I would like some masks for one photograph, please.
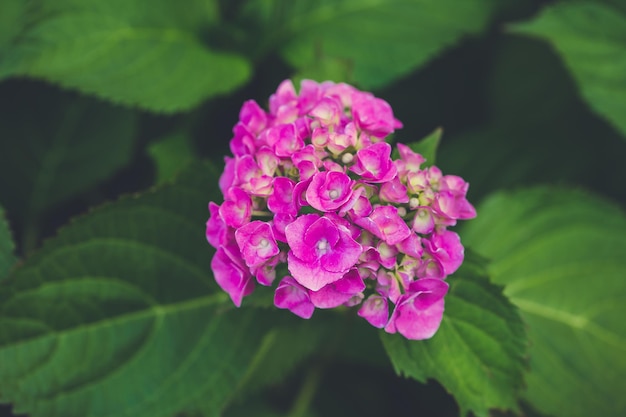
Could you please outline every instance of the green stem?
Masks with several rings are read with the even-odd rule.
[[[311,368],[304,381],[288,415],[290,417],[300,417],[304,416],[306,411],[308,410],[317,390],[322,374],[322,369],[323,367],[319,365]]]

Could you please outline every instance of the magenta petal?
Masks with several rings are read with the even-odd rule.
[[[418,259],[422,257],[423,251],[422,243],[420,237],[415,234],[416,233],[411,233],[407,238],[400,242],[396,245],[399,251],[414,258]]]
[[[390,245],[394,245],[406,239],[412,233],[402,218],[398,215],[397,208],[393,206],[379,206],[374,209],[370,215],[366,218],[357,219],[355,223],[367,230],[376,236],[384,240]]]
[[[311,302],[307,291],[291,277],[287,276],[282,279],[275,292],[274,303],[278,308],[287,309],[302,318],[307,319],[311,317],[314,311],[314,306]]]
[[[257,221],[253,221],[244,225],[235,231],[235,237],[240,250],[245,261],[248,267],[253,268],[257,267],[269,260],[279,253],[279,249],[273,233],[271,225],[265,222]]]
[[[352,194],[352,181],[344,172],[326,171],[315,173],[306,191],[306,199],[309,205],[318,210],[326,212],[331,211],[335,211],[349,200]]]
[[[317,308],[333,308],[343,304],[365,289],[365,285],[357,270],[353,269],[346,274],[340,279],[332,283],[325,286],[317,291],[309,291],[309,295],[312,302]]]
[[[396,166],[391,159],[391,146],[385,142],[379,142],[359,150],[356,154],[356,162],[351,168],[351,170],[362,177],[364,181],[381,183],[392,180],[397,174],[397,170]]]
[[[206,223],[206,237],[208,241],[213,247],[217,248],[225,243],[225,237],[227,226],[221,218],[219,214],[219,206],[213,202],[210,202],[208,208],[209,208],[210,216]]]
[[[304,244],[314,250],[325,250],[320,248],[322,241],[327,251],[338,243],[340,233],[336,225],[327,218],[321,217],[309,226],[304,235]]]
[[[314,249],[304,243],[305,234],[311,225],[317,221],[320,217],[315,214],[307,214],[299,217],[294,221],[285,227],[285,235],[289,246],[296,256],[302,260],[311,262],[316,260],[317,256]]]
[[[463,261],[464,257],[464,248],[458,235],[451,231],[446,230],[440,233],[435,233],[428,239],[423,240],[427,252],[440,262],[443,268],[445,275],[449,275],[453,273],[459,268]]]
[[[305,262],[301,260],[294,255],[293,251],[289,251],[288,256],[288,268],[292,275],[301,285],[310,290],[317,291],[326,285],[341,279],[345,272],[331,272],[326,270],[321,267],[319,260],[312,262]]]
[[[269,196],[267,202],[268,209],[274,213],[287,214],[295,216],[297,214],[297,210],[293,194],[294,192],[295,182],[285,177],[276,177],[273,181],[273,191]]]
[[[371,295],[368,299],[364,301],[358,312],[359,316],[365,319],[373,326],[377,328],[383,328],[387,324],[389,315],[388,308],[388,304],[386,299],[377,295]]]
[[[363,250],[360,244],[355,241],[348,233],[347,231],[340,231],[337,243],[333,246],[331,251],[321,256],[321,264],[324,269],[335,272],[346,271],[356,264]]]
[[[400,297],[385,330],[390,333],[398,332],[408,339],[415,340],[427,339],[433,336],[439,328],[443,316],[444,308],[444,296],[449,286],[444,281],[435,279],[424,279],[413,282],[416,284],[420,281],[424,281],[414,287],[415,292],[409,292]]]
[[[246,129],[253,133],[257,134],[266,127],[267,119],[267,115],[261,108],[254,100],[247,100],[243,105],[240,111],[239,115],[239,119]]]
[[[248,295],[254,290],[254,281],[247,267],[240,262],[235,261],[238,258],[227,249],[220,247],[212,259],[211,264],[215,279],[219,286],[228,294],[235,305],[239,307],[244,296]]]
[[[396,177],[391,180],[387,182],[382,184],[380,190],[379,195],[382,200],[393,203],[408,203],[409,199],[407,191],[407,188],[403,185],[398,177]]]

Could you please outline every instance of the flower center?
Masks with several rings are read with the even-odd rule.
[[[259,245],[262,248],[267,248],[269,245],[269,241],[265,238],[264,238],[260,240]]]
[[[335,199],[340,196],[338,195],[340,194],[338,190],[334,189],[329,192],[329,196],[331,199]]]
[[[328,251],[329,247],[328,241],[324,238],[323,238],[319,240],[316,246],[317,251],[322,254],[326,253]]]

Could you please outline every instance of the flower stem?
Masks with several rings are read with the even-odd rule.
[[[272,217],[273,215],[272,213],[267,211],[253,210],[251,214],[253,215],[251,216],[264,217]]]
[[[320,382],[322,374],[322,366],[317,365],[311,368],[306,376],[288,415],[290,417],[303,417],[309,408],[310,404],[314,397]]]

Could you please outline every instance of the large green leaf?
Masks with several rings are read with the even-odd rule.
[[[168,0],[62,0],[48,1],[34,1],[29,11],[29,21],[10,48],[0,54],[0,78],[10,76],[29,76],[43,79],[128,105],[137,105],[150,110],[171,112],[191,108],[209,96],[230,91],[245,81],[250,73],[249,63],[241,56],[212,50],[202,42],[201,34],[217,21],[216,2],[197,0],[186,2],[184,6]]]
[[[420,66],[437,53],[456,42],[464,35],[479,33],[484,29],[498,6],[496,1],[488,0],[471,0],[460,2],[452,0],[324,0],[307,2],[271,2],[269,8],[267,2],[255,2],[250,13],[256,16],[261,15],[266,22],[266,34],[262,50],[278,45],[283,56],[294,66],[305,73],[309,68],[315,75],[320,61],[345,60],[353,72],[351,80],[366,88],[380,87]]]
[[[502,294],[502,289],[490,283],[485,271],[484,261],[479,260],[475,255],[470,255],[456,274],[449,279],[450,291],[446,298],[446,307],[441,327],[432,339],[421,341],[409,341],[398,335],[380,334],[386,349],[397,372],[424,382],[429,378],[437,379],[456,399],[463,415],[471,411],[478,416],[488,416],[490,409],[517,409],[517,396],[522,386],[526,340],[523,325],[517,310]]]
[[[3,209],[0,205],[0,280],[3,280],[7,275],[12,266],[15,264],[16,260],[14,253],[15,247],[11,234],[7,220],[5,218]]]
[[[505,286],[505,294],[519,307],[528,326],[530,345],[530,373],[526,379],[528,389],[523,397],[541,412],[557,416],[580,417],[595,415],[620,417],[626,414],[626,399],[623,394],[626,371],[626,310],[624,302],[626,295],[626,215],[617,207],[588,193],[554,188],[536,188],[516,192],[495,194],[478,208],[479,217],[464,226],[462,233],[465,242],[492,260],[488,268],[494,281]]]
[[[622,10],[595,2],[566,2],[546,8],[539,17],[531,21],[515,25],[513,29],[517,32],[540,37],[552,44],[562,57],[579,85],[582,95],[596,112],[605,117],[626,136],[626,69],[626,9]]]
[[[0,201],[13,216],[28,223],[35,222],[44,211],[96,185],[109,177],[129,162],[134,147],[135,117],[133,113],[92,100],[83,99],[47,89],[39,90],[37,85],[18,85],[8,83],[0,91],[0,154],[2,158],[0,165]]]
[[[207,200],[219,200],[219,191],[215,185],[218,174],[210,165],[201,165],[184,174],[178,183],[138,197],[128,197],[78,219],[63,229],[0,287],[0,401],[14,403],[14,411],[35,417],[112,416],[170,416],[183,411],[203,410],[215,416],[229,400],[248,372],[248,367],[259,355],[259,349],[267,344],[267,332],[292,317],[288,312],[247,308],[236,309],[215,283],[210,272],[211,250],[203,235]]]

